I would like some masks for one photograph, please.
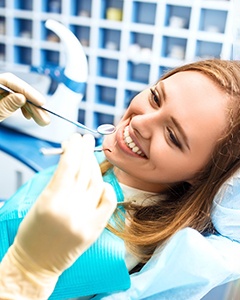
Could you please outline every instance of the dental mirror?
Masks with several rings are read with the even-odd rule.
[[[41,106],[39,106],[28,100],[26,101],[36,107],[46,111],[66,121],[71,123],[80,128],[88,131],[94,134],[107,135],[111,134],[115,132],[115,126],[111,124],[103,124],[97,127],[97,129],[95,130],[88,127],[79,122],[71,120],[50,110],[45,108]]]
[[[47,112],[56,116],[66,121],[71,123],[80,128],[88,131],[94,134],[107,135],[111,134],[115,132],[115,126],[111,124],[103,124],[99,126],[96,130],[90,128],[78,122],[71,120],[48,109],[41,106],[35,104],[29,100],[27,100],[28,103],[40,109],[47,111]],[[1,84],[0,85],[0,89],[5,92],[3,93],[0,92],[0,99],[8,95],[6,94],[8,93],[14,93],[14,91],[13,91],[7,87]]]
[[[104,135],[108,135],[114,133],[115,131],[116,130],[114,125],[110,124],[103,124],[99,126],[98,125],[97,131],[99,134]]]

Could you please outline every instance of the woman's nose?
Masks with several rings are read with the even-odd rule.
[[[154,131],[156,131],[158,125],[159,128],[160,126],[160,117],[158,113],[154,112],[150,113],[147,113],[135,116],[132,118],[131,125],[132,129],[134,130],[144,138],[146,139],[150,139]]]

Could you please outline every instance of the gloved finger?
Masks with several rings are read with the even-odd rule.
[[[93,156],[93,152],[95,144],[95,141],[94,137],[90,134],[86,134],[82,136],[82,145],[81,152],[77,154],[78,168],[78,177],[83,175],[89,179],[91,170],[91,160]]]
[[[50,183],[54,187],[59,185],[60,186],[67,186],[70,184],[74,184],[79,168],[79,156],[81,152],[82,144],[82,137],[80,134],[74,133],[69,139],[69,140],[63,142],[62,145],[63,153],[60,158],[57,168],[52,179]],[[59,184],[54,184],[57,182]]]
[[[99,226],[101,226],[103,229],[107,224],[107,223],[112,215],[117,206],[117,200],[115,192],[112,186],[108,183],[104,182],[104,190],[101,198],[97,208],[96,215],[96,219],[101,220],[102,220],[102,224],[100,221]]]
[[[29,120],[30,119],[32,118],[28,111],[26,109],[25,110],[23,106],[21,109],[21,110],[24,117]]]
[[[104,184],[101,172],[101,170],[96,158],[92,152],[92,157],[88,158],[89,164],[88,168],[90,169],[88,186],[84,189],[87,191],[87,197],[88,201],[86,204],[89,208],[94,209],[98,208],[99,202],[100,200],[104,191]],[[78,181],[79,185],[82,185],[82,176],[78,176]]]
[[[98,206],[94,207],[88,203],[92,201],[91,193],[83,193],[78,197],[78,201],[75,202],[74,210],[70,211],[70,221],[69,223],[73,224],[71,233],[75,233],[78,238],[77,239],[89,244],[96,240],[106,226],[116,207],[117,203],[116,196],[114,190],[111,185],[107,183],[102,183],[103,188],[101,197],[98,198]]]
[[[34,106],[29,103],[27,103],[22,107],[22,111],[24,115],[27,119],[33,118],[33,119],[38,125],[43,126],[48,125],[50,122],[50,118],[49,113],[41,109]]]
[[[97,162],[93,151],[94,149],[95,141],[93,136],[89,134],[87,134],[83,136],[83,141],[85,146],[82,150],[82,152],[81,165],[79,166],[78,179],[77,178],[78,184],[78,188],[80,192],[83,192],[90,189],[94,190],[95,188],[95,193],[99,196],[101,195],[102,191],[101,183],[103,182],[102,177],[99,166]]]
[[[60,161],[59,168],[59,176],[61,176],[61,172],[67,174],[69,185],[72,189],[72,195],[79,195],[78,197],[74,196],[70,197],[68,201],[70,201],[72,206],[77,207],[81,205],[80,202],[84,201],[86,207],[91,210],[96,208],[101,197],[103,190],[103,182],[102,177],[99,166],[97,162],[93,152],[95,144],[95,140],[93,136],[89,134],[84,135],[82,138],[78,134],[74,134],[69,141],[65,141],[62,145],[64,152]],[[66,181],[64,184],[66,185]]]
[[[11,73],[2,73],[4,74],[0,74],[0,83],[7,86],[8,87],[14,91],[14,92],[22,94],[29,100],[31,100],[34,104],[42,106],[46,103],[44,96],[38,91],[31,86],[23,80]]]
[[[78,164],[82,163],[81,154],[82,156],[83,151],[81,151],[83,147],[89,147],[89,151],[92,152],[93,152],[95,144],[95,141],[93,136],[89,134],[82,136],[78,133],[75,133],[70,136],[69,140],[67,140],[63,141],[62,146],[63,152],[65,153],[61,156],[64,158],[69,159],[66,157],[70,157],[73,156],[77,159],[78,163]]]
[[[89,137],[89,145],[85,144],[85,139],[87,138],[83,138],[80,134],[76,133],[71,136],[69,140],[62,143],[63,154],[62,154],[56,171],[54,175],[55,179],[59,182],[60,186],[62,184],[66,185],[67,183],[71,184],[75,184],[79,173],[82,169],[82,164],[85,163],[84,150],[85,147],[89,147],[89,150],[85,152],[92,151],[93,153],[94,144],[95,142],[93,137]],[[88,169],[86,167],[85,174],[87,178]]]
[[[9,95],[5,97],[0,100],[0,121],[1,121],[8,117],[18,109],[24,105],[26,101],[24,95],[18,94],[9,94]]]

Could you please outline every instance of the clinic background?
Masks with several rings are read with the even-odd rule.
[[[233,22],[235,12],[232,7],[232,1],[221,0],[76,0],[0,0],[0,72],[10,71],[31,84],[49,97],[45,107],[52,106],[64,113],[65,107],[74,107],[74,112],[68,116],[94,129],[103,123],[117,123],[132,97],[148,85],[154,83],[166,71],[179,65],[202,58],[212,58],[233,59]],[[66,126],[64,122],[49,131],[45,129],[44,133],[38,134],[36,129],[30,131],[13,118],[0,126],[0,182],[9,184],[1,184],[0,201],[4,201],[29,178],[36,172],[56,163],[57,157],[43,157],[38,153],[40,148],[56,146],[61,142],[61,134]],[[86,57],[88,66],[86,79],[79,94],[69,90],[67,86],[61,85],[61,100],[58,95],[57,105],[51,102],[61,82],[49,76],[62,70],[71,55],[70,78],[71,72],[85,72],[77,54],[65,49],[75,47],[67,36],[63,41],[60,35],[45,24],[48,19],[58,21],[73,33],[82,46]],[[229,286],[216,289],[203,299],[209,300],[229,300],[227,294]]]

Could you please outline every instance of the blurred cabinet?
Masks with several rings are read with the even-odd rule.
[[[0,0],[0,66],[11,71],[31,65],[64,65],[65,57],[57,37],[44,26],[44,22],[49,18],[60,21],[74,33],[84,46],[89,65],[89,77],[85,96],[79,107],[79,120],[89,126],[94,127],[106,122],[110,123],[118,122],[130,100],[138,91],[155,82],[164,72],[178,65],[201,58],[219,57],[227,59],[231,58],[232,52],[231,2],[224,0],[137,0],[41,0]]]

